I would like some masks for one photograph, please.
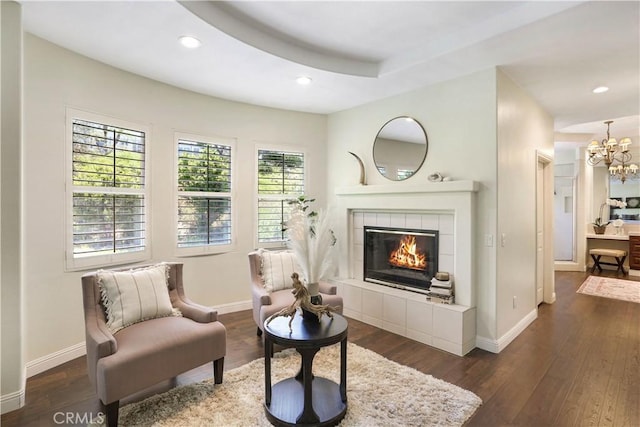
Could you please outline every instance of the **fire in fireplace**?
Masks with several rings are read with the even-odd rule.
[[[438,270],[438,230],[421,230],[365,226],[364,231],[364,280],[371,282],[419,292],[426,292],[429,288],[431,279]]]
[[[412,269],[417,270],[423,270],[427,267],[426,256],[417,246],[415,235],[404,235],[401,240],[396,250],[393,250],[389,257],[389,263],[395,267]]]

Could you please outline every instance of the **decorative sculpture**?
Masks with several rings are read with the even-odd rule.
[[[274,319],[281,316],[290,317],[289,324],[290,331],[292,331],[292,323],[298,308],[305,310],[316,315],[319,319],[324,314],[330,317],[334,317],[332,313],[336,311],[336,309],[327,305],[316,305],[311,302],[311,297],[308,290],[299,279],[299,274],[294,272],[291,277],[293,281],[293,288],[292,293],[296,300],[289,306],[272,315],[267,321],[267,325]]]
[[[360,173],[359,184],[362,185],[366,185],[365,170],[364,164],[360,157],[355,154],[356,153],[350,152],[348,152],[356,158],[359,163],[360,167]]]

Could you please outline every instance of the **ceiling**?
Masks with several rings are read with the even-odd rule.
[[[253,104],[300,111],[327,114],[496,66],[530,94],[554,117],[556,132],[602,133],[604,120],[626,118],[618,131],[640,135],[640,2],[610,2],[406,1],[256,1],[252,2],[98,1],[22,1],[25,30],[59,45],[118,68],[196,92]],[[193,35],[202,41],[202,47],[189,51],[177,42],[180,35]],[[301,74],[312,78],[311,84],[302,87],[294,81]],[[593,94],[592,89],[603,84],[611,89],[603,94]]]

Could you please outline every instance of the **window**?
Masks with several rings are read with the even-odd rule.
[[[288,219],[290,208],[287,202],[304,194],[305,186],[305,169],[304,154],[299,152],[282,151],[258,149],[258,208],[257,231],[259,243],[281,242],[285,240],[283,229],[283,223]]]
[[[69,215],[70,219],[69,236],[67,248],[67,269],[73,269],[136,261],[149,258],[147,231],[148,227],[146,169],[146,130],[140,126],[68,109],[68,134],[70,141],[71,186]]]
[[[232,162],[233,142],[228,140],[211,140],[207,138],[187,135],[177,135],[177,186],[178,190],[177,205],[177,243],[178,253],[182,255],[212,253],[228,250],[233,243],[232,222]]]
[[[415,170],[405,169],[398,169],[397,172],[397,180],[405,180],[412,176],[415,172]]]

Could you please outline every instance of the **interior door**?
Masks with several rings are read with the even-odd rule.
[[[544,269],[544,213],[545,212],[544,205],[544,188],[545,184],[544,175],[544,163],[538,160],[537,167],[536,190],[536,306],[543,302]]]
[[[575,261],[575,241],[574,236],[575,232],[574,221],[575,214],[574,205],[575,179],[571,176],[559,176],[557,173],[554,177],[554,202],[553,206],[554,212],[554,261]],[[573,166],[571,165],[556,165],[555,172],[562,170],[562,166]]]

